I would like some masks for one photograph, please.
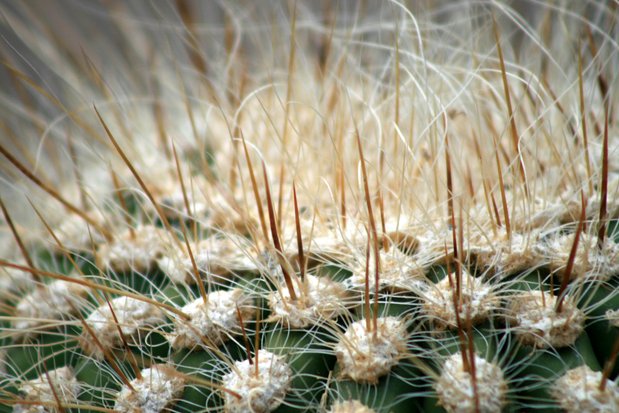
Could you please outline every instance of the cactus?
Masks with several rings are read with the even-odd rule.
[[[416,412],[619,412],[618,366],[619,340],[619,140],[616,72],[619,56],[616,4],[601,2],[446,2],[432,6],[394,2],[193,2],[0,2],[2,14],[2,255],[0,270],[0,412]]]

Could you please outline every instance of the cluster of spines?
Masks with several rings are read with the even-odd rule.
[[[281,405],[301,410],[324,403],[360,398],[373,409],[436,408],[422,396],[436,392],[437,404],[449,411],[492,411],[519,402],[519,389],[510,387],[514,382],[532,380],[524,389],[547,392],[548,397],[559,394],[558,375],[541,374],[537,363],[526,363],[527,358],[557,358],[559,372],[585,364],[590,368],[601,369],[584,330],[586,313],[605,311],[610,326],[616,297],[612,290],[597,303],[588,297],[613,282],[612,273],[599,275],[600,269],[585,262],[598,245],[587,246],[588,255],[577,256],[585,213],[584,204],[564,268],[553,270],[551,263],[544,263],[551,275],[527,271],[528,261],[517,275],[496,271],[502,260],[510,261],[509,252],[498,249],[494,257],[463,239],[457,225],[452,228],[454,243],[446,244],[442,258],[424,259],[424,248],[435,248],[408,227],[389,234],[368,231],[366,241],[342,242],[332,263],[327,251],[317,254],[310,266],[311,250],[304,250],[302,233],[295,235],[297,250],[288,254],[283,248],[268,185],[265,180],[272,245],[252,245],[250,239],[211,235],[203,247],[189,241],[185,220],[170,224],[162,214],[159,225],[143,225],[129,230],[119,241],[103,242],[91,257],[80,250],[62,250],[62,241],[55,236],[59,249],[36,259],[24,248],[24,266],[4,261],[6,273],[34,276],[34,289],[25,295],[15,295],[10,337],[24,344],[31,351],[49,335],[77,346],[63,352],[55,343],[54,352],[42,358],[32,371],[67,363],[19,385],[27,403],[39,398],[43,406],[86,406],[131,411],[139,408],[154,413],[179,402],[192,405],[182,397],[184,386],[208,388],[197,392],[203,399],[232,411],[243,411],[244,403],[255,404],[254,411],[272,411]],[[76,390],[84,373],[106,377],[108,390],[80,405]],[[598,397],[615,404],[614,382],[607,386],[617,351],[613,349],[597,390],[612,392]],[[7,347],[6,367],[18,369],[22,350]],[[258,367],[261,359],[277,366],[278,377],[269,378],[269,367]],[[86,275],[83,271],[95,261],[101,266],[101,275]],[[55,386],[40,390],[55,379],[63,393],[68,385],[73,391],[58,396]],[[195,354],[209,355],[213,363],[196,362]],[[301,229],[295,190],[295,228]],[[391,387],[408,390],[400,396],[387,391]],[[251,399],[264,390],[273,399]],[[23,245],[18,230],[11,227],[18,245]],[[567,352],[560,358],[543,349]],[[371,400],[363,397],[369,389],[376,392]],[[160,265],[164,256],[176,264]],[[12,222],[9,212],[4,208],[6,222]],[[161,378],[171,386],[154,383]],[[80,393],[91,394],[87,384]],[[231,243],[239,249],[219,247]],[[614,246],[613,233],[606,243]],[[190,221],[201,222],[195,214]]]
[[[244,203],[214,212],[200,203],[202,191],[188,190],[201,176],[187,175],[173,145],[168,149],[173,193],[161,191],[140,172],[95,106],[98,127],[127,167],[145,199],[138,199],[122,189],[113,171],[117,213],[79,208],[2,146],[2,153],[15,168],[69,210],[77,222],[80,239],[60,235],[69,228],[54,228],[37,212],[53,241],[53,252],[24,246],[18,227],[9,226],[21,254],[22,264],[2,260],[5,271],[21,270],[20,278],[32,278],[28,292],[9,292],[6,338],[16,343],[5,345],[7,403],[61,411],[69,408],[155,412],[171,409],[222,408],[230,411],[315,410],[322,408],[337,411],[407,411],[411,409],[467,411],[563,406],[560,390],[584,377],[583,391],[575,391],[577,402],[617,406],[614,364],[618,349],[592,349],[587,336],[601,323],[616,331],[617,234],[608,229],[608,221],[616,225],[617,202],[607,199],[609,120],[607,107],[602,142],[602,169],[599,190],[580,202],[540,207],[541,226],[530,213],[518,223],[510,213],[511,197],[531,200],[513,112],[498,32],[495,28],[501,73],[516,164],[511,194],[504,183],[500,158],[496,156],[500,200],[485,186],[486,212],[466,214],[456,201],[449,139],[444,140],[444,169],[434,173],[446,181],[446,216],[427,225],[396,219],[395,228],[389,228],[389,209],[380,188],[373,191],[361,134],[353,114],[352,131],[359,169],[357,204],[344,196],[346,179],[341,172],[336,219],[302,217],[294,181],[286,182],[291,171],[278,164],[279,193],[273,197],[266,163],[262,163],[262,183],[240,127],[235,135],[235,163],[244,163],[240,175],[246,174]],[[291,134],[286,104],[282,141]],[[222,205],[238,195],[232,191],[222,194]],[[257,214],[238,207],[256,204]],[[3,207],[5,222],[12,223],[10,213]],[[291,204],[293,213],[285,214],[282,206]],[[594,388],[588,384],[592,377],[599,382]],[[595,209],[587,207],[600,197]]]

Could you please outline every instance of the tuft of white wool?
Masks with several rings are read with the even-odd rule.
[[[255,272],[259,270],[257,257],[252,256],[252,245],[243,237],[229,234],[225,237],[212,236],[191,245],[191,251],[197,268],[202,277],[205,273],[211,281],[222,283],[232,274],[244,272]],[[181,248],[172,244],[163,256],[157,259],[157,266],[175,283],[195,284],[196,280],[193,263],[184,243]]]
[[[145,331],[153,328],[165,322],[165,314],[160,308],[153,304],[130,297],[122,296],[114,299],[101,305],[90,314],[85,321],[93,332],[84,331],[81,337],[80,344],[85,351],[98,357],[102,357],[103,353],[93,338],[92,333],[96,337],[99,344],[106,350],[110,350],[122,344],[122,339],[119,333],[119,329],[130,345],[132,340]]]
[[[586,365],[582,366],[569,370],[554,383],[551,388],[551,394],[561,409],[567,413],[614,413],[619,411],[619,388],[616,382],[609,379],[604,390],[599,389],[602,378],[602,373],[594,371]]]
[[[434,224],[437,228],[428,228],[422,227],[417,238],[420,244],[419,251],[417,255],[418,260],[428,266],[444,264],[446,260],[452,260],[454,251],[452,241],[453,231],[440,220]]]
[[[427,265],[404,253],[399,248],[393,247],[386,251],[382,249],[379,254],[380,265],[379,268],[379,291],[385,289],[389,291],[409,291],[416,292],[425,288],[426,284],[425,272]],[[350,266],[352,269],[352,276],[346,280],[346,284],[351,288],[358,289],[364,289],[366,285],[366,261],[365,252],[358,254]],[[371,251],[369,258],[369,263],[367,263],[368,277],[370,284],[370,291],[375,292],[376,288],[375,281],[376,272],[374,251]]]
[[[489,413],[500,412],[506,401],[507,384],[502,369],[497,365],[477,355],[474,360],[475,368],[476,392],[471,373],[465,370],[461,354],[456,352],[445,361],[441,374],[434,386],[438,396],[439,404],[449,413]]]
[[[346,401],[339,401],[333,404],[327,413],[375,413],[374,410],[364,405],[360,402],[356,400],[350,400]]]
[[[117,236],[112,242],[99,244],[96,255],[98,266],[105,269],[110,269],[117,272],[123,272],[131,270],[141,272],[149,270],[156,264],[156,260],[162,256],[165,251],[165,246],[170,242],[173,235],[162,229],[151,225],[143,225],[131,230],[127,230]]]
[[[96,245],[106,242],[104,235],[98,229],[94,227],[80,216],[73,214],[65,216],[58,226],[54,229],[54,234],[59,240],[63,247],[70,251],[92,252]],[[86,213],[94,222],[104,227],[108,225],[100,212],[96,211],[90,211]],[[52,240],[51,244],[53,249],[58,249],[61,254],[62,252],[56,242]]]
[[[469,322],[476,324],[488,319],[500,305],[500,300],[493,287],[482,280],[471,275],[463,269],[462,274],[460,298],[458,304],[458,316],[462,323]],[[454,295],[456,291],[456,272],[442,278],[439,283],[431,285],[422,293],[422,309],[436,328],[441,329],[454,328],[458,326],[454,304]]]
[[[240,288],[224,291],[217,291],[208,293],[206,303],[201,297],[182,307],[181,311],[189,316],[189,320],[181,319],[174,319],[174,331],[168,335],[168,339],[174,348],[187,348],[202,344],[219,346],[231,337],[242,333],[242,328],[238,314],[237,309],[245,323],[253,318],[255,314],[254,300]]]
[[[164,364],[156,364],[148,368],[141,370],[141,378],[136,378],[130,382],[132,389],[126,385],[122,386],[115,400],[114,409],[121,413],[161,413],[170,407],[182,394],[185,384],[185,378],[180,374],[171,366]]]
[[[408,334],[405,323],[397,317],[380,317],[376,320],[377,324],[376,331],[366,329],[366,320],[360,320],[352,323],[347,329],[335,347],[340,376],[358,382],[376,384],[381,377],[387,374],[406,355]],[[370,328],[372,328],[373,320],[370,320]]]
[[[65,410],[57,407],[57,402],[66,403],[76,403],[80,390],[80,386],[75,377],[73,370],[69,367],[62,367],[57,369],[49,371],[40,375],[35,379],[23,382],[19,387],[20,393],[23,394],[23,400],[31,402],[41,402],[41,404],[16,404],[13,408],[13,413],[55,413]]]
[[[556,312],[557,297],[545,292],[531,291],[516,295],[512,298],[507,310],[507,317],[512,323],[511,329],[514,333],[523,343],[540,348],[553,347],[557,348],[572,345],[580,335],[584,329],[585,315],[568,296],[564,299],[561,312]]]
[[[291,328],[303,328],[314,325],[322,321],[334,319],[347,313],[349,308],[353,302],[349,293],[342,283],[334,281],[327,277],[318,277],[306,273],[304,280],[298,282],[296,291],[298,296],[296,300],[291,299],[289,289],[281,288],[279,292],[274,292],[269,295],[269,306],[272,312],[268,320],[270,322],[280,322]]]
[[[598,245],[598,237],[583,233],[580,237],[570,276],[570,281],[577,279],[582,280],[586,279],[590,280],[594,279],[599,280],[606,281],[614,275],[619,274],[619,244],[614,241],[610,236],[606,238],[601,248]],[[538,253],[543,256],[548,263],[549,268],[561,276],[564,275],[575,238],[574,234],[565,235],[559,234],[547,240],[545,243],[537,245]]]
[[[273,411],[281,405],[290,387],[293,376],[292,370],[283,358],[265,350],[259,350],[258,355],[253,358],[252,363],[248,360],[235,362],[233,370],[223,377],[222,386],[235,393],[235,395],[225,392],[224,397],[224,410],[229,413],[265,413]],[[258,363],[257,370],[255,364],[256,360]]]
[[[545,263],[544,258],[535,247],[539,243],[540,233],[534,230],[525,233],[513,232],[509,234],[502,228],[495,233],[491,231],[480,233],[474,233],[468,241],[468,252],[472,257],[474,262],[479,268],[484,270],[491,269],[496,273],[502,275],[506,275],[513,274],[528,269],[537,268]]]
[[[613,327],[619,327],[619,309],[615,309],[617,310],[607,310],[605,314],[605,317]]]
[[[18,330],[18,338],[35,337],[38,333],[37,328],[44,328],[58,324],[60,320],[67,319],[84,305],[83,299],[89,294],[89,289],[77,283],[63,280],[56,280],[49,284],[37,285],[33,291],[23,297],[17,304],[15,310],[15,317],[13,323],[15,329]]]

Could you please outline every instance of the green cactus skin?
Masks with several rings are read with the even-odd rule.
[[[617,8],[612,2],[587,1],[461,2],[368,1],[350,2],[276,1],[76,2],[57,0],[42,3],[0,1],[0,97],[0,206],[0,413],[51,412],[188,413],[192,412],[477,413],[533,411],[579,413],[619,411],[619,162],[619,85],[614,68],[619,66]]]

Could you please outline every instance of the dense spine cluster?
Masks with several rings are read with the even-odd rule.
[[[438,2],[434,5],[391,1],[327,2],[298,1],[232,2],[77,2],[13,3],[0,0],[0,126],[0,229],[0,413],[49,412],[187,413],[191,412],[478,413],[530,411],[611,412],[619,410],[619,161],[619,84],[612,68],[619,67],[618,7],[611,2]]]

